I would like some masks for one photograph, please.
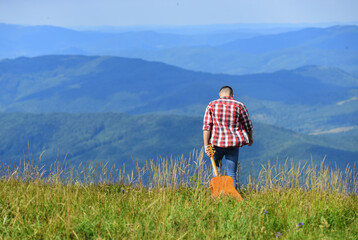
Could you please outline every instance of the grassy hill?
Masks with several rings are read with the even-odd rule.
[[[271,239],[275,238],[290,239],[354,239],[358,233],[357,174],[350,169],[344,172],[312,164],[304,166],[293,163],[284,165],[263,164],[258,178],[249,180],[246,184],[240,184],[239,190],[244,200],[240,201],[226,196],[212,197],[208,185],[211,178],[210,170],[202,166],[202,155],[198,155],[191,159],[178,158],[144,166],[138,169],[139,174],[135,177],[129,173],[109,171],[105,169],[98,175],[93,175],[95,166],[82,170],[76,168],[68,174],[61,168],[53,168],[46,176],[43,169],[37,166],[24,164],[24,168],[9,168],[0,164],[1,179],[0,184],[0,216],[2,220],[0,227],[0,238],[11,239],[43,239],[62,238],[66,239],[125,238],[166,239],[170,238],[211,239]],[[194,172],[188,172],[188,162],[197,165]],[[144,186],[142,177],[144,173],[148,174],[149,182]],[[81,172],[83,179],[77,177],[76,172]],[[117,180],[112,179],[114,175],[118,176]]]

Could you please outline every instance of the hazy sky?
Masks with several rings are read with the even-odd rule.
[[[140,25],[194,25],[240,23],[299,23],[358,22],[358,0],[0,0],[0,22],[5,23],[16,24],[70,26],[93,26],[106,25],[117,26]]]

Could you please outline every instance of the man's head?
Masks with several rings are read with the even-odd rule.
[[[234,96],[233,91],[233,89],[229,86],[224,86],[220,89],[219,93],[220,97],[225,97],[229,96],[232,97]]]

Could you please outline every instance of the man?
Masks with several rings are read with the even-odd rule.
[[[210,158],[210,153],[208,150],[208,145],[211,144],[215,149],[214,157],[216,165],[220,168],[222,159],[225,155],[227,168],[227,174],[233,178],[236,186],[237,186],[236,179],[236,172],[238,164],[239,148],[245,145],[251,146],[253,143],[252,131],[253,127],[247,110],[244,104],[234,99],[234,96],[232,88],[228,86],[223,86],[220,90],[219,94],[220,98],[209,103],[206,109],[203,122],[203,136],[205,152]]]

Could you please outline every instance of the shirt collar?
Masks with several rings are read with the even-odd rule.
[[[231,96],[223,96],[225,97],[220,97],[220,99],[233,99],[233,97]]]

